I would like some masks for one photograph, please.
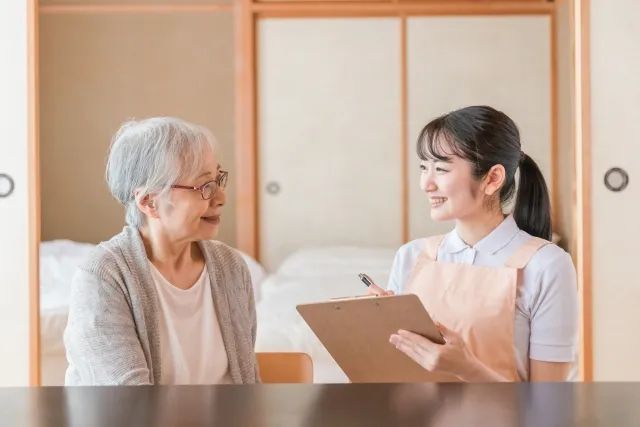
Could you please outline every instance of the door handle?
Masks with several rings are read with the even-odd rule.
[[[277,195],[280,191],[280,186],[278,182],[272,181],[273,182],[269,182],[266,186],[266,189],[267,193],[274,195]]]
[[[5,174],[0,174],[0,198],[5,198],[11,195],[15,189],[15,185],[13,179],[9,175]]]
[[[627,173],[624,169],[618,167],[614,167],[609,169],[606,173],[604,177],[604,183],[607,188],[611,191],[616,192],[621,192],[628,186],[629,182],[629,177]]]

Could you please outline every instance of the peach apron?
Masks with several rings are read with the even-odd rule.
[[[427,239],[407,282],[404,292],[416,294],[432,317],[437,321],[460,334],[472,353],[491,369],[501,374],[510,381],[520,381],[517,369],[514,339],[515,308],[516,295],[520,272],[539,249],[550,242],[542,239],[532,237],[516,250],[502,267],[488,267],[457,263],[437,261],[437,253],[444,236],[434,236]],[[433,381],[439,381],[444,377],[434,375]]]

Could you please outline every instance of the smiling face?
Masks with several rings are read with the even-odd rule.
[[[438,144],[441,151],[440,156],[447,159],[431,158],[420,162],[421,171],[420,184],[421,189],[428,195],[431,208],[431,218],[435,221],[445,221],[469,219],[489,209],[499,208],[500,204],[498,196],[500,187],[503,182],[503,168],[498,164],[490,170],[486,177],[480,179],[474,178],[472,164],[467,160],[455,155],[446,141],[442,140]]]
[[[211,151],[207,150],[204,154],[200,168],[188,177],[180,180],[174,184],[169,193],[167,199],[161,198],[150,198],[151,204],[151,214],[152,220],[155,224],[153,228],[175,241],[188,241],[211,240],[217,236],[223,207],[226,203],[226,190],[216,182],[221,176],[220,166],[216,157]],[[203,199],[203,195],[208,198],[214,188],[213,196],[207,200]]]
[[[447,221],[459,219],[472,214],[481,208],[483,200],[478,190],[478,184],[472,179],[471,170],[469,162],[453,155],[448,162],[435,160],[422,161],[420,165],[421,170],[420,185],[422,190],[428,195],[431,207],[431,218],[435,221]]]

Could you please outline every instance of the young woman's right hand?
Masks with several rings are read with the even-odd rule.
[[[368,288],[367,295],[385,296],[389,296],[394,295],[394,292],[392,291],[385,290],[374,284],[371,284]]]

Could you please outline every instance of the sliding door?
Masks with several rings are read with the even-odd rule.
[[[0,387],[14,386],[28,386],[30,382],[30,346],[36,346],[37,341],[32,342],[30,334],[30,309],[29,282],[36,260],[31,260],[30,243],[35,238],[29,225],[34,206],[29,206],[30,191],[35,184],[28,165],[33,164],[28,137],[29,122],[28,115],[30,108],[28,70],[29,58],[27,1],[7,1],[0,4],[0,51],[4,57],[0,71],[0,153],[0,383]]]
[[[402,243],[401,104],[401,24],[398,18],[364,18],[320,19],[266,19],[259,21],[257,75],[258,99],[259,219],[261,261],[270,269],[276,268],[283,259],[298,248],[323,245],[396,246]]]
[[[591,73],[591,121],[586,121],[583,130],[587,136],[591,129],[591,181],[584,184],[584,191],[591,194],[593,234],[592,246],[584,249],[591,252],[591,262],[587,266],[593,274],[593,318],[593,376],[595,381],[640,381],[640,367],[638,363],[640,340],[632,331],[640,322],[638,303],[640,299],[640,269],[638,245],[640,234],[637,224],[640,211],[637,186],[640,173],[637,121],[640,111],[640,56],[637,49],[637,41],[640,36],[640,27],[637,22],[638,5],[635,1],[617,2],[614,8],[607,0],[592,0],[590,61]],[[584,149],[589,154],[589,146]]]

